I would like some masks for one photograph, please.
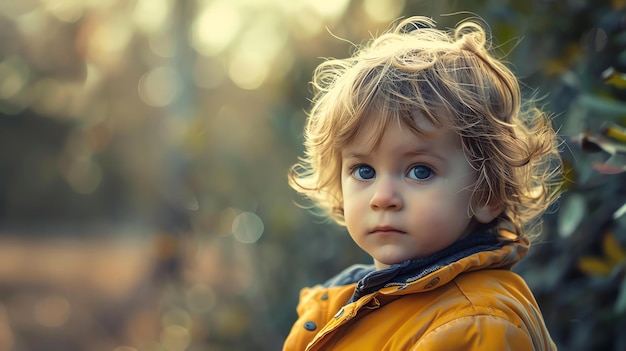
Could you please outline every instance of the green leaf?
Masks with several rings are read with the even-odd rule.
[[[576,103],[578,107],[587,108],[593,114],[601,114],[604,118],[621,119],[626,113],[626,104],[622,102],[605,98],[591,94],[583,93],[577,98]]]
[[[624,203],[620,208],[613,213],[613,219],[617,220],[617,219],[621,217],[625,214],[626,214],[626,203]]]
[[[569,237],[578,227],[587,212],[586,203],[584,196],[577,193],[573,193],[563,200],[563,204],[558,214],[558,232],[561,237]]]
[[[620,285],[620,289],[617,296],[614,307],[614,312],[615,310],[616,314],[621,314],[626,312],[626,279],[622,279],[622,281]]]

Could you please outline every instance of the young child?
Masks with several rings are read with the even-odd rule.
[[[477,22],[465,21],[451,31],[437,30],[433,21],[420,16],[406,19],[346,60],[327,60],[317,68],[312,82],[316,91],[305,132],[305,155],[290,173],[290,185],[346,228],[355,242],[373,258],[374,264],[352,266],[323,285],[302,289],[297,310],[299,316],[283,346],[287,350],[556,350],[532,293],[520,276],[509,269],[526,255],[531,237],[538,235],[539,217],[558,196],[559,161],[557,138],[548,117],[535,108],[523,108],[518,81],[510,70],[491,55],[486,32]]]

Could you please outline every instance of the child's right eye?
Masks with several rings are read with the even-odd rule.
[[[356,179],[361,180],[367,180],[371,179],[375,177],[375,171],[372,167],[365,165],[358,165],[353,168],[353,174]]]

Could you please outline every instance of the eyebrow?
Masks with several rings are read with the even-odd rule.
[[[342,159],[359,158],[365,158],[369,156],[369,153],[362,153],[350,152],[350,153],[343,155],[343,152],[342,155]]]
[[[442,161],[446,161],[446,158],[441,155],[433,150],[431,149],[425,148],[422,148],[418,149],[410,150],[407,152],[403,154],[408,155],[412,155],[417,156],[426,155],[434,157]]]
[[[431,156],[440,160],[446,162],[446,158],[429,148],[415,148],[417,149],[412,149],[405,152],[400,155],[405,156],[422,156],[424,155]],[[348,159],[355,158],[359,159],[368,158],[371,154],[370,152],[364,153],[354,152],[350,152],[342,156],[343,159]]]

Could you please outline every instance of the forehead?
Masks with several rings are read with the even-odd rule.
[[[400,127],[409,131],[420,137],[424,137],[433,136],[445,130],[450,130],[446,126],[445,117],[439,116],[439,118],[419,111],[411,112],[388,111],[377,109],[372,109],[362,115],[355,127],[352,135],[341,147],[344,147],[350,144],[355,140],[366,140],[370,141],[372,150],[377,147],[386,131],[395,126]]]
[[[383,149],[397,154],[435,152],[444,154],[451,153],[455,153],[462,149],[461,144],[461,138],[458,133],[448,128],[439,128],[427,122],[422,125],[424,128],[419,134],[400,122],[390,124],[383,130],[364,129],[358,133],[352,141],[342,149],[342,156],[354,154],[369,154]]]

